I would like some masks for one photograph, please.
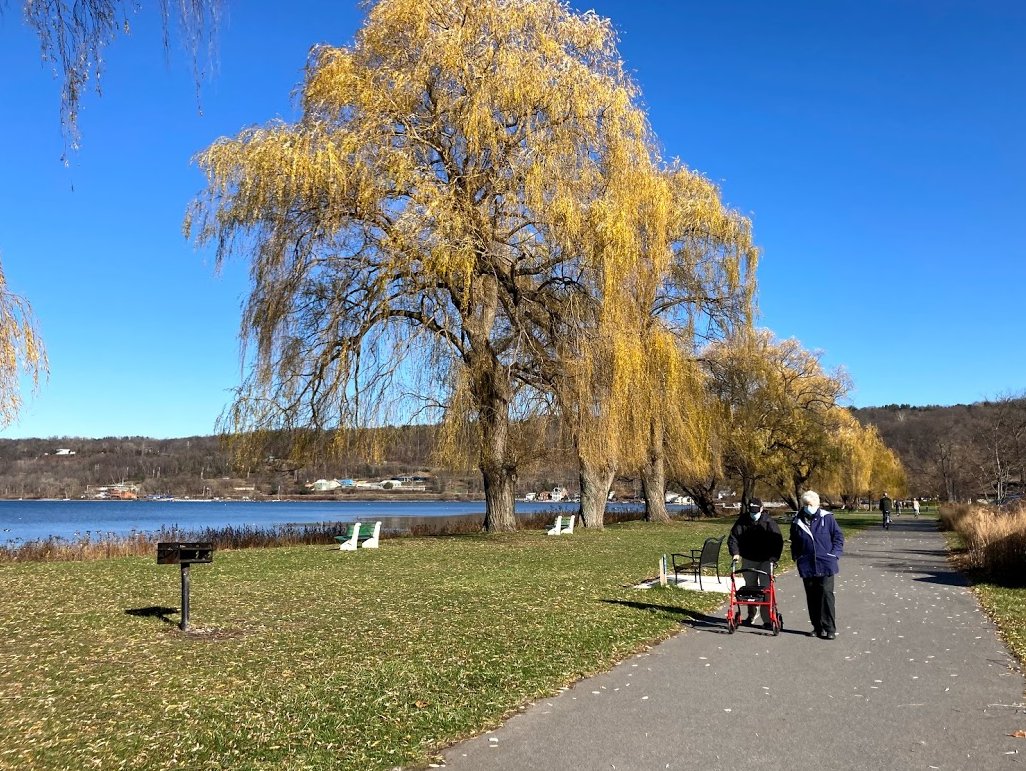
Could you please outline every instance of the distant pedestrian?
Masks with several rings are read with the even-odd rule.
[[[764,513],[762,501],[754,497],[749,503],[749,510],[738,517],[731,530],[728,539],[728,549],[733,561],[740,561],[742,571],[760,571],[758,572],[743,572],[746,588],[766,588],[769,584],[769,578],[772,568],[771,563],[779,562],[783,547],[783,539],[779,527],[773,517]],[[761,610],[760,606],[748,605],[748,618],[743,622],[749,625],[754,623]],[[768,610],[762,613],[763,626],[769,629],[771,624]]]
[[[882,515],[882,525],[884,529],[889,529],[891,522],[892,499],[887,494],[886,490],[879,502],[879,509]]]
[[[918,519],[920,512],[920,502],[918,498],[913,498],[912,503],[914,518]]]
[[[836,639],[836,621],[834,588],[834,577],[839,571],[839,557],[843,554],[844,537],[832,514],[820,508],[820,499],[817,493],[810,490],[802,495],[802,507],[794,519],[790,528],[791,553],[804,584],[809,614],[814,636],[827,640]]]

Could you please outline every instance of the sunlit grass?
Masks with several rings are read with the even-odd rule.
[[[320,545],[216,552],[214,564],[192,567],[191,634],[178,630],[179,570],[149,558],[129,557],[103,561],[0,564],[0,699],[5,706],[0,728],[0,768],[303,768],[382,769],[425,762],[446,744],[494,725],[526,702],[599,670],[677,631],[686,614],[713,612],[723,599],[676,589],[636,590],[632,585],[655,574],[661,554],[699,546],[705,537],[725,533],[729,520],[659,525],[632,523],[551,538],[538,531],[494,536],[457,536],[384,540],[380,549],[346,553]]]

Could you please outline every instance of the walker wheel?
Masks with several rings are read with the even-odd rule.
[[[776,616],[776,621],[772,625],[772,632],[773,636],[778,636],[783,627],[783,618],[781,614],[777,613]]]
[[[735,633],[740,621],[740,612],[732,614],[728,614],[727,623],[728,629],[728,633],[731,634]]]

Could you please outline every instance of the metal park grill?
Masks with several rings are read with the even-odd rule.
[[[214,548],[211,542],[158,542],[157,547],[157,564],[179,564],[181,568],[181,615],[180,630],[187,631],[189,618],[189,571],[192,564],[212,563]]]

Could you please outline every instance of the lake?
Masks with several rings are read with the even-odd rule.
[[[269,528],[280,525],[344,521],[385,520],[468,515],[484,515],[484,501],[459,502],[435,501],[317,501],[306,502],[274,501],[263,502],[190,500],[145,501],[34,500],[30,501],[0,501],[0,545],[15,545],[28,541],[57,537],[72,540],[88,535],[93,540],[137,532],[152,533],[168,526],[186,531],[208,528],[243,527]],[[524,515],[547,511],[558,512],[576,512],[579,504],[571,502],[527,502],[517,501],[516,514]],[[617,509],[630,506],[617,503]],[[385,527],[397,527],[392,521]]]

